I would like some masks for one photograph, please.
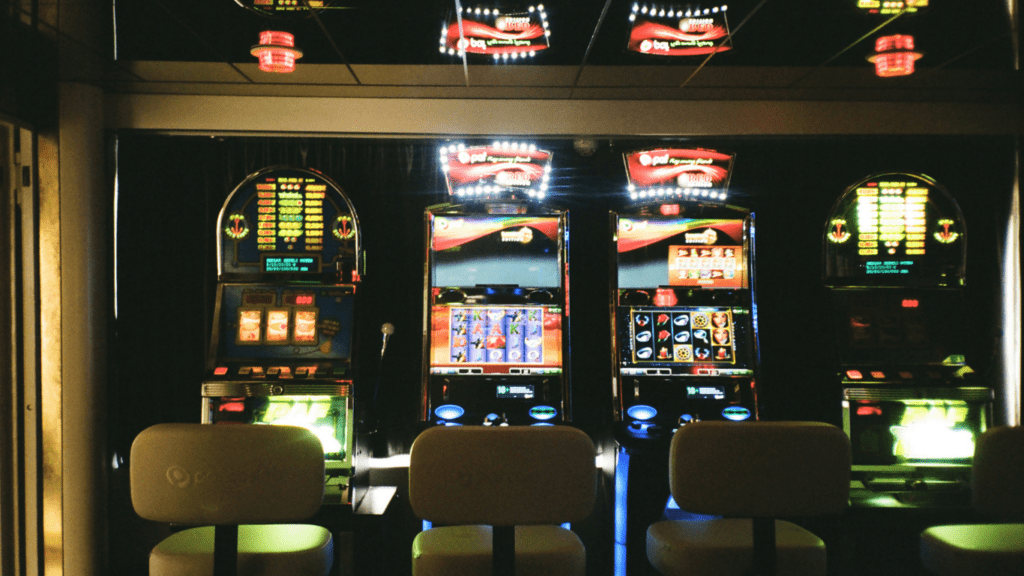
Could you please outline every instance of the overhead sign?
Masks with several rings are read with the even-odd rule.
[[[727,6],[708,8],[686,6],[644,5],[638,3],[633,5],[630,16],[631,28],[626,50],[647,55],[672,57],[702,55],[726,51],[732,48],[727,18]]]
[[[461,13],[452,10],[442,30],[439,49],[441,53],[460,57],[464,55],[486,56],[497,62],[517,61],[533,57],[550,47],[550,32],[546,14],[543,5],[529,7],[522,12],[506,12],[497,8],[465,7]]]
[[[623,154],[629,183],[628,188],[631,200],[679,198],[721,200],[725,198],[728,187],[734,155],[703,148],[692,149],[658,148]]]
[[[445,173],[450,194],[459,197],[495,198],[510,193],[531,198],[542,199],[546,196],[551,168],[551,152],[536,149],[536,145],[524,143],[496,142],[490,145],[469,147],[463,144],[450,144],[441,148],[440,157],[442,169]]]

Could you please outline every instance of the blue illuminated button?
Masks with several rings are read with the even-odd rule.
[[[450,404],[440,406],[435,409],[435,415],[441,419],[450,420],[456,419],[464,415],[465,411],[463,408],[457,405]]]
[[[539,420],[549,420],[556,417],[558,412],[554,407],[548,406],[540,405],[530,408],[529,415],[533,418]]]
[[[638,420],[648,420],[653,418],[657,415],[657,411],[654,407],[646,405],[634,405],[627,409],[627,415]]]
[[[751,414],[750,410],[744,407],[738,406],[730,406],[722,409],[722,416],[728,420],[737,421],[742,421],[750,418]]]

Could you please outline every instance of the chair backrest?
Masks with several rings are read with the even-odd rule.
[[[581,520],[591,513],[596,496],[595,448],[589,437],[580,430],[569,427],[494,427],[469,426],[430,428],[421,433],[413,443],[410,459],[410,503],[418,517],[440,524],[485,524],[495,526],[562,523]]]
[[[672,495],[681,509],[696,513],[738,517],[808,516],[841,512],[847,504],[851,471],[850,443],[845,433],[835,426],[814,422],[697,422],[680,427],[672,439],[670,451],[670,483]]]
[[[160,424],[146,429],[137,436],[132,446],[130,461],[130,481],[133,506],[140,516],[155,521],[202,525],[259,524],[295,522],[307,519],[317,512],[322,502],[324,490],[324,457],[322,444],[310,431],[299,427],[260,425]]]
[[[976,443],[973,463],[972,484],[972,497],[974,506],[979,512],[1010,521],[1024,521],[1024,428],[1016,426],[991,428],[979,437]]]

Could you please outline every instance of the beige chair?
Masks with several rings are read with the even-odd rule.
[[[671,492],[682,511],[724,517],[710,520],[657,522],[647,530],[647,558],[662,575],[725,576],[788,574],[824,575],[826,571],[826,549],[819,537],[796,525],[776,518],[840,514],[848,503],[851,460],[849,440],[840,428],[826,424],[811,422],[699,422],[679,427],[670,446],[669,478]]]
[[[275,574],[321,576],[329,573],[333,560],[333,545],[330,532],[322,527],[289,523],[308,519],[320,509],[324,490],[324,460],[321,442],[306,429],[286,426],[177,424],[160,424],[144,430],[133,442],[130,463],[132,504],[139,515],[153,521],[201,526],[172,534],[153,549],[149,560],[150,576],[270,575]]]
[[[972,477],[972,498],[974,509],[988,517],[1016,523],[941,526],[927,528],[920,536],[920,552],[922,564],[929,572],[941,575],[976,576],[1024,575],[1024,480],[1024,429],[1018,426],[992,428],[978,438],[975,449]]]
[[[427,429],[413,442],[410,460],[410,502],[417,517],[442,525],[417,534],[413,544],[413,576],[511,575],[522,576],[559,575],[585,575],[586,556],[583,544],[574,533],[557,525],[581,520],[589,515],[596,499],[595,449],[587,434],[571,427],[440,427]]]

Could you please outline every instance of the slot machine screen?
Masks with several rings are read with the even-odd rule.
[[[749,310],[743,307],[709,306],[677,306],[673,307],[638,307],[620,308],[620,341],[623,347],[621,371],[623,375],[657,375],[731,376],[752,374],[751,357],[748,340]]]
[[[559,218],[552,216],[497,216],[487,215],[445,216],[433,215],[431,229],[431,285],[437,287],[514,286],[537,288],[559,288],[561,284],[559,257]]]
[[[430,369],[432,374],[484,374],[499,375],[556,374],[561,372],[561,318],[560,309],[544,306],[509,306],[461,305],[457,306],[435,306],[432,311]]]
[[[747,288],[749,284],[743,220],[629,218],[621,217],[618,224],[618,288],[623,289],[654,289],[660,287],[690,287],[710,289],[730,289]]]

